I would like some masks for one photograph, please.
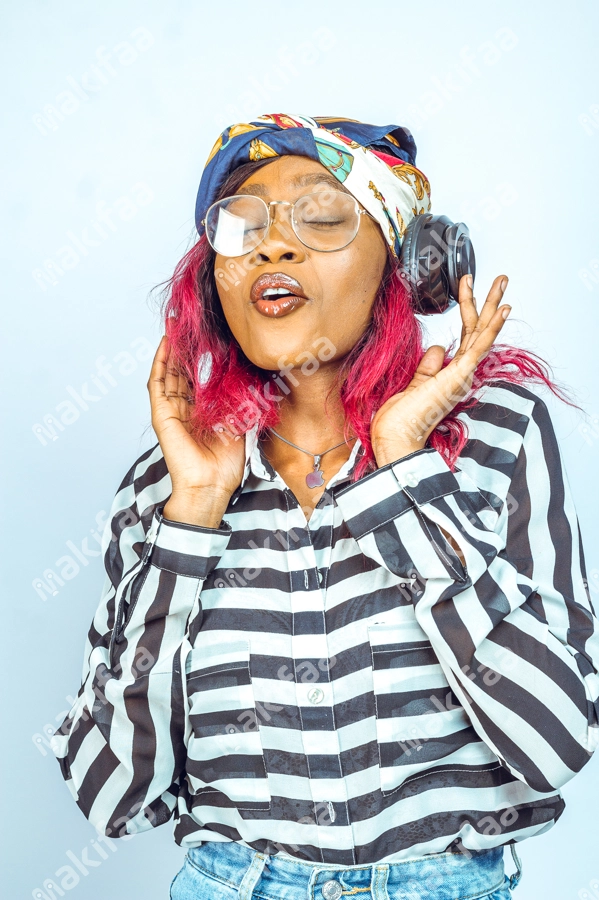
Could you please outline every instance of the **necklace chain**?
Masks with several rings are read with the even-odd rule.
[[[267,429],[270,431],[283,441],[299,450],[319,459],[331,450],[336,448],[347,442],[345,440],[341,442],[326,450],[319,454],[315,454],[296,445],[290,441],[286,439],[277,433],[273,428]],[[350,440],[354,440],[353,436]]]
[[[298,450],[312,456],[314,460],[313,467],[313,471],[306,476],[306,484],[311,488],[315,488],[324,484],[324,474],[320,467],[320,460],[325,454],[348,442],[344,440],[319,454],[315,454],[305,449],[300,447],[278,434],[273,428],[270,427],[267,429],[284,442]],[[356,437],[354,436],[348,440],[352,440]]]

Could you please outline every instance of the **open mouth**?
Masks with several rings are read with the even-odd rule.
[[[258,277],[251,287],[251,302],[259,313],[265,316],[273,318],[279,318],[292,312],[300,306],[304,305],[308,300],[299,281],[283,273],[266,273]]]
[[[294,296],[293,292],[288,290],[287,288],[268,288],[262,292],[261,299],[267,299],[276,298],[286,296]]]

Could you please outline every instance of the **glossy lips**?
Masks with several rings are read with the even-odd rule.
[[[259,313],[267,317],[278,318],[287,315],[307,302],[307,297],[298,281],[283,273],[265,273],[255,280],[251,288],[250,299]],[[278,290],[278,295],[274,292]]]

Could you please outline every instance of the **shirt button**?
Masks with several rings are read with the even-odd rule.
[[[339,900],[343,892],[342,886],[336,880],[329,880],[323,884],[322,893],[324,900]]]
[[[412,487],[416,486],[418,483],[418,479],[414,473],[408,471],[403,477],[405,484]]]
[[[321,689],[317,688],[312,688],[308,693],[307,697],[309,702],[312,704],[318,704],[322,701],[324,697],[324,693]],[[336,884],[336,882],[327,882],[327,884]]]
[[[319,583],[322,584],[324,579],[323,573],[320,571],[319,570],[318,575]]]

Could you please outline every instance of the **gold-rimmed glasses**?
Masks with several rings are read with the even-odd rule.
[[[290,206],[289,214],[293,231],[302,244],[311,249],[326,252],[340,250],[349,244],[357,235],[362,215],[368,214],[351,194],[342,191],[326,190],[303,195],[294,202],[275,200],[267,202],[260,197],[250,194],[239,194],[221,199],[210,206],[202,223],[205,227],[207,238],[214,250],[223,256],[234,257],[247,254],[265,239],[274,220],[271,212],[272,206]]]

